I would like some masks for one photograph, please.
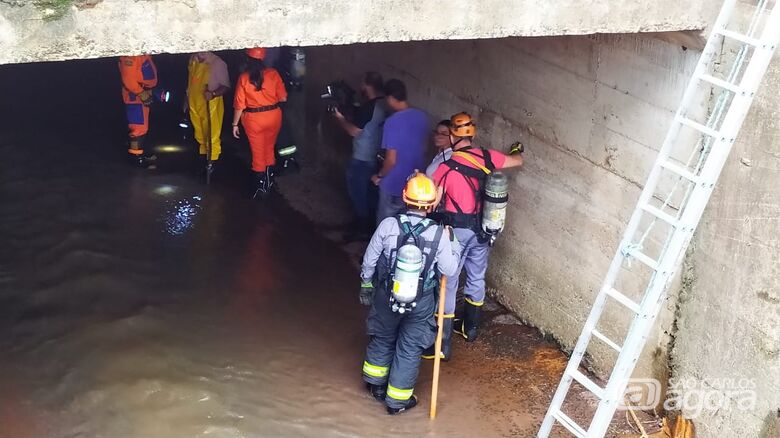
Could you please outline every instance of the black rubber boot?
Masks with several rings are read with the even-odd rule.
[[[385,401],[386,393],[386,385],[377,385],[366,383],[366,387],[372,397],[378,401],[383,402]]]
[[[413,395],[407,402],[405,406],[400,408],[393,408],[387,407],[387,413],[390,415],[396,415],[413,408],[418,404],[417,396]]]
[[[143,146],[145,136],[130,138],[129,148],[128,150],[129,162],[134,166],[151,170],[156,168],[156,162],[157,158],[156,155],[144,153]]]
[[[463,319],[455,319],[453,331],[463,336],[467,342],[473,342],[477,339],[481,315],[481,306],[476,306],[468,302],[464,303],[464,310],[465,314]]]
[[[441,349],[442,357],[442,361],[449,361],[452,356],[452,350],[451,345],[453,326],[453,318],[445,318],[443,323],[442,344]],[[435,357],[435,343],[434,345],[426,349],[423,353],[421,357],[427,360],[433,360]]]
[[[274,190],[276,185],[275,176],[275,166],[267,166],[265,174],[266,174],[266,190],[269,194]]]
[[[266,197],[268,193],[267,178],[266,172],[253,172],[252,186],[251,197],[254,200],[261,200]]]

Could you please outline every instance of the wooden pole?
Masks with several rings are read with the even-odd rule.
[[[430,413],[430,419],[435,419],[436,415],[438,388],[441,357],[441,352],[443,333],[444,311],[445,304],[446,286],[447,280],[446,276],[442,275],[441,278],[439,303],[438,306],[437,322],[438,328],[434,352],[434,363]]]

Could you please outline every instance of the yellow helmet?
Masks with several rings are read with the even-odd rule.
[[[402,197],[404,202],[408,205],[424,209],[434,206],[437,200],[437,188],[433,181],[424,174],[418,172],[408,179],[404,189]]]
[[[468,113],[462,112],[452,116],[450,120],[451,121],[450,132],[453,136],[460,137],[474,137],[476,134],[476,127],[471,116]]]

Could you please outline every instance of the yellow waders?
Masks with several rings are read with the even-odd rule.
[[[189,67],[188,98],[190,116],[194,130],[195,138],[199,145],[199,154],[206,155],[206,138],[209,127],[207,117],[208,119],[207,103],[203,94],[209,81],[210,69],[209,64],[198,62],[194,58],[190,60]],[[224,103],[222,95],[214,98],[209,102],[211,119],[211,160],[218,160],[221,152],[221,133],[224,114]]]

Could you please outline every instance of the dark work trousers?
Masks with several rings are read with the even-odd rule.
[[[377,288],[367,321],[367,331],[370,338],[363,367],[363,377],[366,382],[376,385],[387,385],[387,395],[385,401],[389,408],[403,408],[412,396],[418,375],[422,351],[435,343],[436,331],[436,323],[434,318],[435,302],[435,288],[425,292],[411,313],[400,314],[392,311],[389,302],[390,297],[385,287]]]

